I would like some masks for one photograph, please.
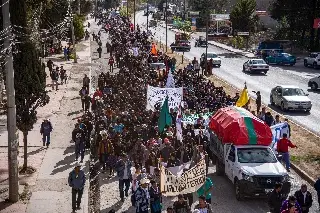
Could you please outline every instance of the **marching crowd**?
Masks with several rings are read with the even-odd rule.
[[[149,212],[158,213],[163,210],[160,186],[160,163],[167,167],[179,166],[186,163],[191,162],[190,167],[197,164],[200,160],[204,158],[208,167],[211,157],[207,146],[209,139],[206,133],[206,120],[201,116],[207,112],[214,113],[217,109],[235,104],[239,97],[239,93],[232,97],[226,93],[222,87],[216,87],[213,82],[208,80],[193,69],[182,69],[176,70],[176,60],[167,56],[161,52],[151,53],[152,42],[149,36],[137,26],[133,27],[126,18],[118,16],[110,18],[101,15],[99,22],[102,26],[101,30],[109,34],[110,41],[106,45],[115,65],[120,71],[115,74],[103,71],[98,78],[98,87],[91,98],[89,90],[90,79],[85,75],[83,79],[83,87],[79,92],[81,99],[84,115],[78,120],[72,133],[72,139],[75,143],[76,160],[83,161],[85,151],[90,150],[96,158],[100,160],[102,172],[107,173],[111,179],[116,172],[119,182],[120,200],[124,201],[129,195],[133,206],[135,206],[137,213],[145,213]],[[147,101],[147,85],[158,87],[165,87],[169,72],[174,72],[175,83],[177,87],[183,87],[183,95],[182,112],[200,115],[195,123],[183,125],[183,142],[176,137],[176,119],[181,118],[178,114],[178,109],[171,109],[170,113],[173,123],[163,131],[159,131],[158,123],[161,106],[156,106],[154,111],[144,109]],[[281,184],[278,184],[272,193],[268,203],[272,212],[292,212],[292,204],[300,212],[306,213],[312,204],[312,196],[307,190],[305,185],[302,185],[301,190],[282,204],[283,200],[281,196]],[[69,184],[72,188],[72,207],[74,211],[79,208],[85,180],[85,178],[78,164],[69,176]],[[195,208],[195,212],[212,213],[211,202],[212,180],[207,176],[205,183],[197,192],[199,199],[199,203]],[[178,195],[178,200],[173,205],[166,208],[167,212],[184,213],[190,213],[193,202],[193,194]],[[164,62],[167,68],[160,70],[149,67],[150,62]],[[257,111],[257,116],[266,121],[269,114],[263,108],[261,112]],[[101,46],[100,36],[101,32],[93,36],[95,41]],[[131,51],[138,47],[138,52]],[[277,117],[272,122],[279,121]]]

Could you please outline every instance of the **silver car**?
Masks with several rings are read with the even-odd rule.
[[[303,90],[296,86],[288,85],[281,85],[272,89],[270,95],[270,101],[271,105],[281,106],[282,111],[291,110],[303,110],[308,112],[311,110],[312,106],[311,100],[308,97],[309,94],[306,94]]]
[[[208,52],[207,55],[207,59],[208,61],[212,59],[212,64],[215,66],[220,67],[221,65],[221,59],[216,53],[212,52]],[[206,55],[207,54],[203,53],[200,58],[200,63],[205,60]]]
[[[267,65],[265,61],[262,59],[249,59],[248,61],[243,64],[243,72],[247,72],[252,73],[257,72],[261,73],[262,72],[266,74],[269,70],[269,65]]]

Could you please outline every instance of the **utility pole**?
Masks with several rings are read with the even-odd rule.
[[[147,0],[147,33],[148,35],[149,23],[149,0]]]
[[[166,0],[165,3],[166,4],[165,11],[165,17],[166,31],[166,39],[165,52],[167,53],[168,38],[168,21],[167,16],[168,16],[167,12],[168,4],[168,0]]]
[[[126,7],[127,18],[129,21],[129,0],[127,0]]]
[[[77,63],[77,56],[76,52],[75,37],[74,30],[73,17],[73,13],[71,8],[70,1],[69,2],[69,8],[71,16],[71,24],[70,22],[72,37],[73,48],[74,58],[74,63]]]
[[[207,44],[206,47],[205,62],[205,71],[207,75],[208,73],[208,62],[207,58],[208,50],[208,38],[209,22],[209,10],[207,10],[206,13],[206,40]]]
[[[95,23],[97,21],[97,17],[96,19],[98,8],[97,10],[98,6],[97,0],[95,0]]]
[[[6,81],[7,103],[7,120],[8,142],[8,159],[9,181],[9,200],[12,202],[17,202],[19,199],[19,189],[18,166],[18,146],[19,144],[17,136],[16,119],[15,94],[14,83],[14,78],[13,59],[12,52],[10,48],[11,41],[10,40],[12,37],[11,33],[11,29],[9,29],[11,26],[9,8],[9,2],[6,0],[2,0],[2,4],[3,26],[4,29],[8,29],[8,33],[4,40],[4,47],[6,50],[6,55],[5,53],[7,63],[5,67],[6,69]]]
[[[134,31],[136,28],[136,24],[135,26],[136,20],[136,15],[135,17],[136,9],[136,0],[134,0],[134,6],[133,4],[134,9],[133,7],[134,12],[133,10],[134,20]]]
[[[78,0],[78,15],[82,14],[81,13],[81,0]]]

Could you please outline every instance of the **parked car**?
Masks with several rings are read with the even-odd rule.
[[[252,73],[257,72],[261,73],[262,72],[266,74],[269,70],[269,65],[262,59],[250,59],[244,63],[243,66],[243,72],[247,72]]]
[[[290,54],[286,53],[275,53],[277,54],[267,56],[265,60],[267,64],[273,64],[284,65],[288,65],[292,66],[295,65],[296,61],[296,57]]]
[[[311,110],[312,106],[311,100],[309,99],[308,94],[306,94],[303,90],[296,86],[288,85],[280,85],[275,87],[271,90],[270,97],[270,101],[271,105],[280,106],[282,110],[282,111],[293,110],[303,110],[308,112]]]
[[[320,52],[313,52],[309,54],[309,56],[304,59],[304,66],[307,67],[311,66],[312,67],[315,69],[319,67],[320,65]]]
[[[212,62],[214,66],[216,66],[220,67],[221,65],[221,60],[220,58],[216,53],[212,52],[208,52],[207,55],[207,60],[208,62],[211,58],[212,60]],[[206,53],[203,53],[201,56],[200,61],[200,65],[205,59]]]
[[[320,84],[320,76],[312,78],[308,81],[308,87],[311,87],[312,90],[317,90]]]

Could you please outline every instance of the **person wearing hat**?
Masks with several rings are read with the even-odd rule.
[[[160,190],[157,184],[154,180],[150,180],[151,186],[149,190],[150,197],[150,201],[151,213],[161,213],[162,205],[161,206],[162,200],[162,198]]]
[[[140,180],[140,185],[135,192],[135,201],[136,213],[148,213],[149,209],[150,201],[150,197],[149,193],[148,188],[150,181],[148,178],[145,178]]]
[[[77,163],[74,168],[69,174],[68,181],[69,186],[72,188],[72,209],[74,213],[77,210],[75,209],[80,209],[80,206],[84,188],[86,179],[85,174],[81,168],[80,164]]]
[[[117,162],[115,166],[115,169],[117,173],[117,177],[119,178],[119,188],[121,201],[124,202],[124,194],[127,198],[128,196],[128,192],[130,187],[130,183],[132,179],[132,175],[131,172],[132,164],[130,160],[129,162],[127,155],[123,154],[119,160]],[[124,187],[125,185],[125,189]]]

